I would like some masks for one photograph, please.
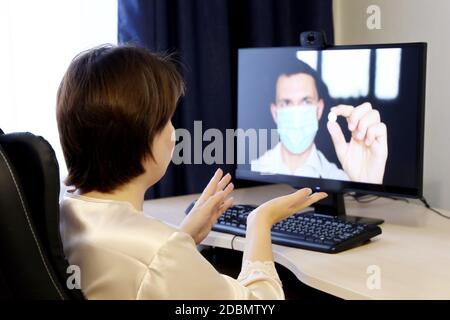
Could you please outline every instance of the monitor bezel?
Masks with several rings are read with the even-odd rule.
[[[425,110],[426,76],[427,52],[427,43],[423,42],[412,42],[408,43],[363,44],[351,45],[347,45],[329,46],[319,49],[298,46],[280,47],[242,48],[238,50],[238,62],[241,52],[249,50],[256,50],[281,48],[310,51],[321,51],[351,49],[368,49],[419,47],[422,63],[419,69],[420,89],[418,100],[419,101],[418,130],[418,152],[416,161],[418,165],[417,176],[417,188],[411,188],[399,186],[389,186],[385,185],[327,179],[285,175],[277,174],[263,174],[255,171],[240,169],[238,165],[235,172],[236,179],[270,183],[277,183],[288,184],[295,188],[308,187],[316,191],[322,191],[336,193],[359,192],[357,193],[395,196],[414,198],[419,198],[423,196],[423,168],[424,146]],[[239,101],[236,106],[239,108]],[[239,90],[239,84],[237,89]]]

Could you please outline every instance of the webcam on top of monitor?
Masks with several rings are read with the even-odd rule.
[[[328,46],[325,33],[322,31],[305,31],[300,34],[300,46],[315,49],[320,49],[324,48]]]

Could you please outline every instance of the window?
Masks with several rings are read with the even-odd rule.
[[[306,51],[300,50],[302,51],[297,51],[296,55],[298,60],[302,61],[309,65],[309,66],[315,70],[317,70],[318,58],[318,51]]]
[[[401,48],[388,48],[384,49],[376,49],[376,63],[375,92],[375,96],[379,99],[394,99],[398,96],[399,90],[400,71],[401,55]]]
[[[353,50],[331,50],[322,52],[322,74],[323,80],[328,87],[331,97],[336,98],[352,98],[367,97],[369,90],[370,49],[355,49]]]
[[[62,179],[66,176],[67,172],[61,149],[57,130],[55,110],[57,89],[64,73],[72,59],[76,54],[91,47],[106,43],[117,43],[117,1],[111,0],[72,0],[68,1],[48,0],[33,1],[19,0],[2,0],[0,4],[0,37],[2,44],[0,52],[0,125],[4,132],[28,131],[47,139],[55,150],[60,167]]]

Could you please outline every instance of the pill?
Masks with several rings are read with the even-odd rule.
[[[337,115],[333,112],[329,112],[328,117],[328,121],[332,122],[336,122],[337,118]]]

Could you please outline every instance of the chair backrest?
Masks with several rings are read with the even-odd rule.
[[[60,189],[59,168],[53,149],[47,141],[30,133],[20,133],[4,134],[0,131],[0,267],[1,271],[13,298],[28,299],[84,299],[81,291],[77,289],[69,289],[66,284],[69,275],[67,272],[69,265],[65,257],[59,232],[59,193]]]

